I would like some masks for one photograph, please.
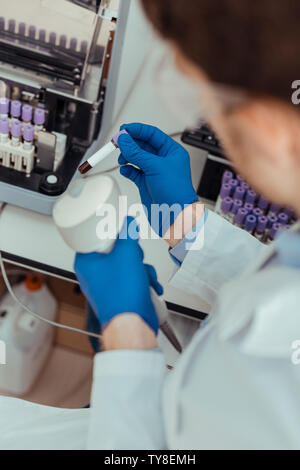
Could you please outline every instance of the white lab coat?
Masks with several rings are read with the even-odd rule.
[[[22,407],[18,401],[18,420],[13,412],[15,400],[2,398],[0,402],[0,417],[5,414],[13,432],[7,433],[0,427],[0,448],[61,448],[136,449],[300,449],[300,367],[291,363],[292,343],[300,337],[300,270],[266,263],[275,249],[260,244],[255,238],[228,223],[210,211],[205,226],[204,247],[198,251],[190,251],[171,281],[173,285],[209,302],[212,306],[210,321],[199,330],[171,373],[167,374],[162,353],[155,351],[114,351],[97,354],[95,362],[91,410],[60,410],[48,408],[40,411],[35,425],[34,404],[30,415],[28,404],[26,422],[22,422]]]

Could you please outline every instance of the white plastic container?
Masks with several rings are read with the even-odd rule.
[[[44,365],[48,355],[52,347],[54,328],[50,325],[35,318],[19,306],[12,298],[8,292],[2,299],[0,305],[0,340],[4,341],[6,348],[6,365],[0,365],[0,390],[19,395],[22,395],[29,391]],[[18,285],[13,288],[16,295],[21,301],[32,310],[45,318],[54,321],[57,308],[57,302],[47,287],[43,282],[41,277],[36,275],[29,275],[24,282]]]

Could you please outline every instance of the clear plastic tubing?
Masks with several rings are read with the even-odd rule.
[[[20,144],[20,140],[22,131],[22,126],[20,121],[16,119],[12,122],[11,132],[12,138],[12,144],[13,146],[17,146]]]

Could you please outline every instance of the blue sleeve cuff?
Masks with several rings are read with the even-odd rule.
[[[202,218],[198,221],[191,231],[174,247],[169,249],[169,253],[172,259],[176,265],[180,266],[184,260],[189,250],[188,250],[187,246],[197,239],[198,236],[206,221],[208,213],[207,209],[205,208],[204,214]]]

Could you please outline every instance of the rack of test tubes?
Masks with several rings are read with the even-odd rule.
[[[225,171],[223,174],[220,192],[216,202],[215,211],[227,220],[237,226],[245,230],[262,242],[267,244],[272,242],[281,230],[288,230],[296,221],[296,214],[289,208],[271,203],[254,191],[242,177],[238,175],[234,175],[232,171]]]
[[[38,132],[44,129],[45,121],[45,110],[41,108],[34,108],[28,104],[23,104],[18,100],[11,101],[3,96],[0,100],[0,164],[4,167],[11,168],[17,171],[25,172],[29,177],[34,167],[34,160],[36,156],[36,151],[35,144],[38,137]],[[59,163],[57,160],[56,165]]]

